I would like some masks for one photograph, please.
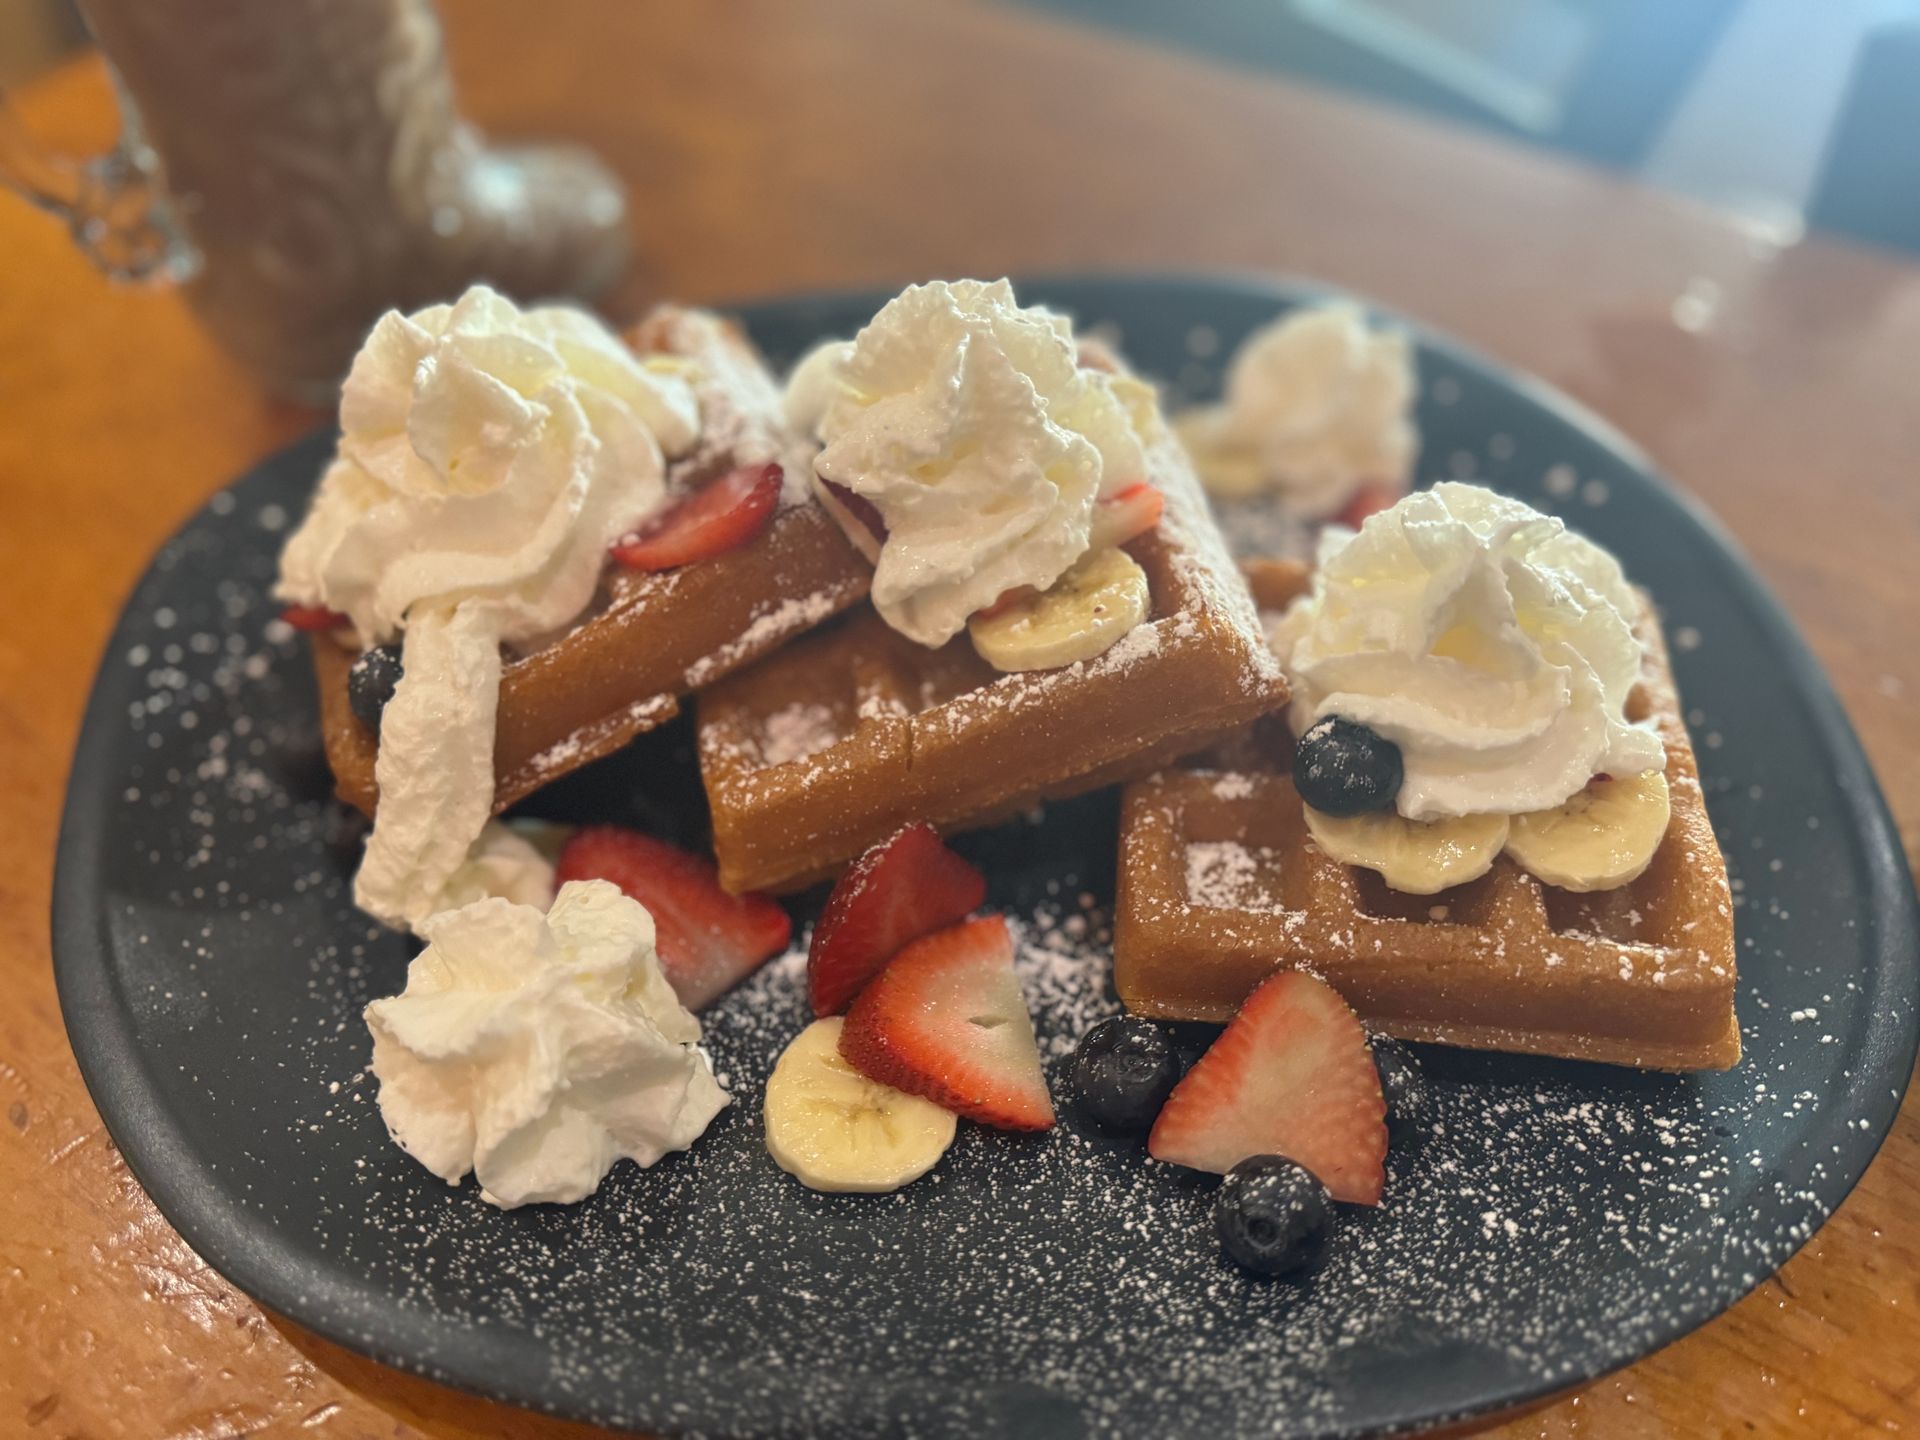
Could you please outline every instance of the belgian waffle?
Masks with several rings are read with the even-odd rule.
[[[1149,617],[1104,655],[1052,671],[1000,674],[979,658],[963,635],[934,651],[905,640],[867,608],[707,690],[699,703],[699,749],[723,883],[730,889],[790,891],[826,877],[912,819],[951,831],[992,823],[1034,805],[1142,775],[1214,742],[1286,701],[1285,681],[1265,644],[1245,582],[1236,572],[1182,450],[1165,434],[1149,449],[1149,477],[1167,497],[1160,524],[1126,546],[1147,574],[1151,598]]]
[[[1544,885],[1502,856],[1481,879],[1431,897],[1394,893],[1373,873],[1334,862],[1311,843],[1291,775],[1291,739],[1280,725],[1264,724],[1188,768],[1167,771],[1128,787],[1124,800],[1114,949],[1117,990],[1128,1008],[1150,1016],[1218,1021],[1229,1017],[1261,978],[1279,966],[1307,966],[1333,983],[1372,1027],[1402,1038],[1678,1070],[1728,1068],[1740,1058],[1732,907],[1724,860],[1712,830],[1658,621],[1644,599],[1638,628],[1648,651],[1643,673],[1627,704],[1629,719],[1653,719],[1665,744],[1672,813],[1667,835],[1645,874],[1617,890],[1582,895]],[[1306,587],[1304,566],[1258,561],[1248,573],[1261,608],[1277,611]]]
[[[610,565],[597,603],[572,630],[529,652],[509,656],[503,670],[495,741],[496,811],[674,717],[681,696],[711,683],[862,599],[872,571],[808,493],[808,475],[790,473],[775,518],[753,541],[730,551],[669,571],[647,574]],[[642,354],[674,355],[692,361],[703,426],[699,446],[669,469],[669,486],[677,492],[691,490],[741,464],[786,457],[791,471],[794,442],[783,421],[779,388],[743,331],[704,312],[662,307],[626,335]],[[374,734],[356,718],[348,702],[347,677],[356,653],[345,637],[315,636],[314,656],[326,750],[341,798],[371,815],[377,802]]]

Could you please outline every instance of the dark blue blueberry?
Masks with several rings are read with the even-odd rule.
[[[350,705],[357,718],[377,735],[382,714],[402,676],[401,652],[398,646],[389,645],[369,649],[356,658],[349,672],[348,684]]]
[[[1304,802],[1324,814],[1341,817],[1391,808],[1401,786],[1404,772],[1400,748],[1368,727],[1335,715],[1318,720],[1300,737],[1295,750],[1293,773],[1296,787]]]
[[[1107,1130],[1132,1134],[1149,1128],[1180,1077],[1183,1068],[1166,1032],[1152,1022],[1132,1016],[1117,1016],[1101,1022],[1083,1036],[1072,1060],[1070,1078],[1076,1110],[1090,1121]]]
[[[1384,1036],[1373,1037],[1371,1045],[1386,1105],[1390,1140],[1398,1143],[1427,1124],[1430,1110],[1430,1096],[1423,1072],[1409,1048],[1400,1041]]]
[[[1225,1176],[1215,1200],[1214,1221],[1223,1251],[1231,1260],[1256,1275],[1280,1277],[1305,1276],[1317,1269],[1324,1260],[1335,1229],[1334,1209],[1326,1188],[1311,1172],[1293,1161],[1277,1155],[1259,1155],[1240,1162]]]

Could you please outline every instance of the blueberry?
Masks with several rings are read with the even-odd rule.
[[[1096,1125],[1116,1132],[1140,1132],[1150,1127],[1167,1097],[1181,1077],[1182,1066],[1164,1029],[1150,1022],[1133,1016],[1116,1016],[1101,1022],[1083,1036],[1072,1060],[1070,1079],[1077,1110]]]
[[[1336,1226],[1332,1203],[1325,1186],[1307,1169],[1279,1155],[1258,1155],[1242,1161],[1225,1176],[1214,1202],[1214,1223],[1225,1255],[1247,1270],[1263,1276],[1303,1276],[1317,1269],[1324,1260]]]
[[[388,645],[369,649],[356,658],[349,672],[348,686],[350,706],[360,721],[377,734],[384,709],[391,699],[403,672],[399,646]]]
[[[1390,1139],[1398,1143],[1425,1124],[1430,1108],[1430,1097],[1422,1070],[1408,1047],[1400,1041],[1380,1035],[1372,1040],[1372,1050],[1386,1104]]]
[[[1325,814],[1339,818],[1392,807],[1403,780],[1403,763],[1399,747],[1368,727],[1333,715],[1317,721],[1301,736],[1294,752],[1293,779],[1304,803]]]

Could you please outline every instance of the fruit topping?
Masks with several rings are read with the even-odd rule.
[[[1329,816],[1343,817],[1392,808],[1403,781],[1403,762],[1399,747],[1366,726],[1332,714],[1313,723],[1300,738],[1295,750],[1293,773],[1296,788],[1307,805]]]
[[[1287,970],[1264,981],[1168,1098],[1149,1136],[1148,1153],[1163,1161],[1223,1174],[1252,1156],[1281,1154],[1318,1175],[1334,1199],[1370,1205],[1380,1201],[1388,1137],[1379,1078],[1361,1024],[1343,999],[1327,983],[1303,972]]]
[[[348,692],[350,707],[357,718],[377,736],[381,717],[403,674],[401,647],[397,645],[385,645],[366,650],[354,660],[348,674]]]
[[[1081,1038],[1071,1064],[1070,1081],[1075,1109],[1096,1126],[1119,1133],[1138,1133],[1148,1130],[1181,1076],[1182,1065],[1164,1029],[1150,1021],[1132,1016],[1116,1016],[1098,1023]]]
[[[1508,842],[1509,822],[1505,815],[1475,815],[1424,822],[1409,821],[1392,811],[1334,818],[1309,806],[1304,809],[1307,827],[1318,847],[1336,861],[1377,871],[1389,887],[1407,894],[1432,894],[1483,876]]]
[[[749,542],[771,521],[781,491],[783,470],[777,463],[767,462],[734,469],[693,492],[613,546],[613,556],[622,566],[645,571],[662,571],[706,559]]]
[[[1100,656],[1147,617],[1150,595],[1146,574],[1123,550],[1110,548],[1091,552],[1073,565],[1046,591],[1005,604],[1006,599],[969,620],[968,631],[975,649],[994,668],[1008,672],[1052,669]]]
[[[785,1048],[767,1083],[764,1102],[766,1144],[776,1163],[809,1187],[820,1191],[879,1193],[898,1189],[930,1171],[951,1144],[958,1128],[955,1114],[930,1101],[874,1081],[856,1071],[838,1052],[844,1020],[833,1017],[814,1021]]]
[[[1658,770],[1622,779],[1597,778],[1557,808],[1514,816],[1506,845],[1507,854],[1542,882],[1578,892],[1610,890],[1631,882],[1645,872],[1663,840],[1670,820],[1670,795],[1664,774]]]
[[[1425,1126],[1431,1109],[1430,1097],[1423,1071],[1409,1048],[1401,1041],[1385,1036],[1375,1036],[1370,1043],[1386,1107],[1390,1142],[1399,1143]]]
[[[1318,1269],[1325,1257],[1337,1224],[1328,1190],[1310,1171],[1283,1155],[1253,1155],[1232,1167],[1216,1195],[1212,1217],[1224,1254],[1250,1273],[1270,1277],[1303,1277]]]
[[[792,922],[782,906],[762,894],[731,895],[720,887],[715,862],[624,827],[605,825],[583,828],[563,848],[556,869],[556,885],[576,880],[607,879],[648,910],[656,927],[656,946],[663,971],[682,1003],[697,1012],[788,946]]]
[[[294,629],[310,633],[326,632],[343,627],[351,623],[347,616],[322,605],[296,605],[288,605],[281,611],[280,618]]]
[[[1032,1024],[1013,968],[1013,941],[1001,916],[987,916],[927,935],[903,949],[855,999],[840,1038],[841,1053],[866,1077],[928,1099],[983,1124],[1013,1130],[1045,1130],[1055,1123]]]
[[[1164,514],[1165,496],[1158,488],[1148,482],[1138,482],[1096,502],[1090,522],[1089,551],[1122,545],[1153,528]]]
[[[915,822],[863,854],[835,885],[812,935],[807,962],[808,993],[816,1016],[843,1012],[861,990],[906,944],[961,920],[984,901],[987,885],[981,872],[950,850],[930,825]]]
[[[1335,523],[1357,530],[1371,516],[1391,508],[1400,498],[1398,490],[1382,483],[1366,483],[1361,486],[1335,517]]]

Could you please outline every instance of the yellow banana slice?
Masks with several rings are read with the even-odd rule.
[[[1579,892],[1610,890],[1631,882],[1646,870],[1666,833],[1671,813],[1668,785],[1662,771],[1650,771],[1639,776],[1594,782],[1557,808],[1515,816],[1505,850],[1515,861],[1544,883]]]
[[[922,1176],[936,1164],[956,1136],[956,1115],[928,1101],[871,1081],[853,1069],[839,1054],[841,1016],[815,1021],[787,1046],[768,1081],[764,1103],[767,1148],[777,1163],[807,1186],[820,1191],[878,1193],[893,1191]]]
[[[969,635],[978,654],[998,670],[1011,672],[1051,669],[1098,657],[1147,617],[1150,599],[1147,577],[1137,562],[1119,548],[1107,548],[1085,555],[1047,590],[969,620]]]
[[[1425,822],[1409,821],[1391,810],[1338,818],[1304,806],[1308,829],[1318,846],[1336,861],[1377,871],[1389,887],[1408,894],[1429,895],[1483,876],[1509,840],[1509,819],[1502,814],[1476,815]]]

